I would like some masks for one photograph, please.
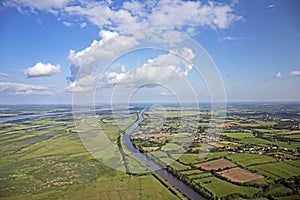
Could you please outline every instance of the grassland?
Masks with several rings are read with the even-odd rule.
[[[226,181],[220,179],[215,177],[206,177],[208,178],[197,179],[193,181],[195,182],[208,190],[216,196],[221,197],[225,197],[232,194],[239,193],[244,195],[248,197],[252,197],[253,196],[260,191],[261,191],[261,189],[250,187],[241,186],[235,185]]]
[[[247,153],[238,153],[234,154],[231,154],[226,156],[226,158],[244,167],[245,167],[252,165],[257,165],[267,163],[277,162],[276,158],[266,155],[253,154]]]
[[[254,137],[252,133],[248,132],[224,132],[222,133],[221,134],[221,135],[226,136],[230,138],[240,139],[243,138],[252,138]]]
[[[74,126],[72,116],[68,114],[61,114],[53,116],[46,116],[23,120],[0,123],[0,155],[0,199],[34,199],[116,199],[178,199],[180,198],[170,191],[170,185],[169,189],[149,173],[141,176],[133,176],[106,166],[92,156],[82,144]],[[117,126],[113,124],[112,120],[104,116],[106,120],[102,125],[107,136],[113,143],[117,144],[117,139],[119,135],[119,130]]]
[[[283,161],[285,162],[281,162],[262,164],[260,165],[250,166],[249,169],[254,170],[263,175],[271,178],[276,180],[282,178],[287,178],[285,179],[295,176],[299,176],[300,174],[299,165],[299,161],[297,166],[289,164],[291,163],[289,162]]]

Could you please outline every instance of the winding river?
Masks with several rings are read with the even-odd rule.
[[[151,169],[156,171],[156,173],[166,180],[174,187],[180,191],[183,194],[189,198],[194,200],[204,200],[207,198],[205,198],[195,191],[182,181],[155,162],[147,157],[146,155],[141,153],[139,150],[134,147],[130,139],[130,135],[133,131],[144,119],[142,115],[145,110],[144,108],[138,115],[138,120],[126,130],[124,135],[123,138],[123,142],[128,149],[142,162]]]

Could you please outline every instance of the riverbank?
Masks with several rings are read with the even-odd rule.
[[[155,162],[147,156],[139,151],[139,150],[135,148],[131,141],[130,136],[130,135],[139,124],[144,120],[143,113],[146,110],[144,109],[138,114],[138,118],[137,121],[130,126],[129,127],[124,133],[121,140],[123,144],[119,145],[121,146],[125,146],[126,148],[124,152],[129,152],[134,155],[135,155],[135,157],[152,171],[155,171],[156,176],[160,177],[160,180],[163,180],[168,182],[172,187],[176,188],[175,192],[176,190],[180,191],[180,193],[186,196],[190,199],[193,199],[204,200],[205,198],[191,188],[185,183],[183,182],[174,175],[165,169],[162,168],[160,164]]]

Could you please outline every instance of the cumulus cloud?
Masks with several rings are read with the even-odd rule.
[[[284,75],[280,72],[279,72],[274,76],[277,78],[282,78],[283,76]]]
[[[92,91],[96,89],[95,86],[98,79],[98,77],[91,75],[85,75],[87,76],[83,76],[79,78],[78,78],[72,82],[70,82],[69,86],[67,86],[64,90],[68,92],[87,92]]]
[[[300,77],[300,71],[298,70],[296,70],[289,73],[290,78],[291,77]]]
[[[72,64],[71,71],[71,76],[70,82],[76,76],[80,68],[81,75],[90,75],[93,70],[94,64],[101,58],[112,59],[121,52],[125,50],[138,44],[138,41],[133,37],[123,35],[119,35],[118,33],[110,31],[101,30],[99,34],[102,39],[100,40],[94,40],[91,45],[84,49],[80,51],[76,52],[70,49],[68,57]],[[109,39],[109,44],[105,43]],[[76,65],[78,69],[75,70]]]
[[[119,31],[125,31],[125,30],[151,26],[158,26],[172,28],[179,30],[185,29],[190,31],[192,27],[207,27],[223,29],[228,28],[233,22],[241,20],[243,18],[234,13],[234,7],[237,4],[228,4],[210,1],[206,3],[199,1],[163,0],[149,0],[142,3],[136,0],[130,1],[124,1],[120,6],[112,1],[90,1],[84,0],[80,1],[68,0],[50,0],[46,1],[28,0],[5,0],[3,4],[6,6],[14,6],[20,9],[28,7],[32,9],[45,10],[50,12],[60,17],[67,16],[78,16],[86,21],[78,22],[82,24],[87,21],[98,26],[101,29],[105,28],[110,30]]]
[[[35,94],[39,95],[48,94],[52,94],[53,92],[49,90],[51,87],[52,86],[38,85],[22,84],[18,83],[4,82],[0,82],[0,89],[1,93],[6,93],[12,95],[28,95]]]
[[[26,74],[28,78],[35,77],[46,76],[50,76],[60,72],[60,65],[53,65],[49,63],[46,64],[41,62],[37,62],[33,67],[28,68],[25,70],[25,74]]]
[[[143,83],[165,83],[186,77],[192,69],[192,65],[190,63],[195,56],[193,51],[186,47],[180,50],[174,50],[166,54],[160,55],[153,59],[149,59],[146,63],[132,71],[118,73],[116,72],[107,72],[102,78],[102,82],[107,85],[135,85],[133,86],[139,85]]]

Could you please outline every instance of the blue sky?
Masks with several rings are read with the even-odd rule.
[[[157,1],[153,0],[142,3],[138,1],[99,2],[80,0],[52,0],[46,1],[24,0],[3,1],[0,10],[0,104],[25,103],[72,103],[72,91],[82,84],[82,80],[72,80],[70,66],[83,69],[83,64],[78,60],[90,53],[88,48],[101,48],[101,42],[114,36],[119,36],[124,32],[135,29],[156,26],[178,31],[192,38],[204,48],[217,66],[223,80],[228,101],[298,101],[300,97],[300,2],[296,0],[281,0],[197,1]],[[149,81],[149,74],[137,74],[134,68],[144,69],[154,73],[152,68],[147,68],[149,59],[161,61],[160,55],[173,59],[168,57],[168,52],[160,51],[146,51],[129,54],[114,62],[112,67],[105,75],[106,85],[105,89],[99,91],[100,101],[110,100],[114,86],[140,77],[139,82],[143,78],[147,77]],[[183,74],[187,66],[183,63],[174,63],[181,71],[171,67],[166,70],[177,70],[168,81],[174,78],[186,77],[196,92],[208,93],[198,77],[191,71],[187,74]],[[164,87],[157,90],[149,87],[147,93],[142,89],[135,94],[138,101],[148,101],[150,96],[157,96],[156,100],[168,100],[168,92]],[[126,73],[122,81],[117,80]],[[162,70],[161,74],[171,72]],[[178,90],[182,87],[175,84]],[[157,79],[157,75],[150,78]],[[205,96],[210,94],[198,94]]]

